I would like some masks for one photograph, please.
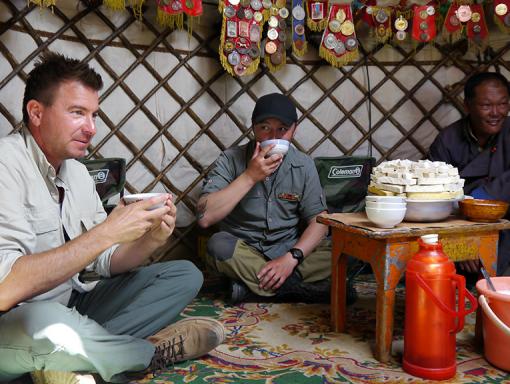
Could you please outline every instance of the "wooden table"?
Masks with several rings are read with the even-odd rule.
[[[377,285],[375,358],[382,362],[389,361],[393,333],[395,289],[405,270],[406,264],[418,249],[417,238],[425,234],[438,233],[445,252],[454,261],[481,258],[490,274],[495,276],[498,238],[500,230],[510,228],[510,222],[502,219],[495,223],[476,223],[452,217],[443,222],[433,223],[402,223],[392,229],[375,228],[364,213],[338,213],[318,215],[317,221],[330,226],[332,230],[332,266],[331,315],[333,328],[337,332],[343,332],[345,328],[346,297],[345,299],[347,254],[371,264]]]

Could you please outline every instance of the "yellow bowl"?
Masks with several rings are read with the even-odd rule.
[[[509,204],[503,201],[478,199],[466,199],[459,202],[459,208],[461,213],[470,221],[485,222],[495,222],[504,217],[507,211]]]

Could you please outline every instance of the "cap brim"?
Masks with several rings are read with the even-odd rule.
[[[262,114],[258,116],[257,117],[253,122],[255,124],[259,123],[267,119],[272,118],[280,120],[285,125],[290,127],[290,126],[296,122],[292,120],[292,119],[274,114]]]

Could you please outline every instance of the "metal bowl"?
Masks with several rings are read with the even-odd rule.
[[[403,221],[412,222],[433,222],[445,220],[452,213],[456,199],[440,200],[418,200],[406,199],[407,205],[406,214]]]

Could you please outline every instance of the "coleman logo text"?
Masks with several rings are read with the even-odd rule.
[[[109,169],[101,169],[97,170],[94,170],[89,172],[95,183],[95,184],[99,184],[104,183],[106,182],[109,171]]]
[[[354,165],[350,166],[332,166],[329,171],[328,178],[353,178],[360,177],[362,173],[363,165]]]

